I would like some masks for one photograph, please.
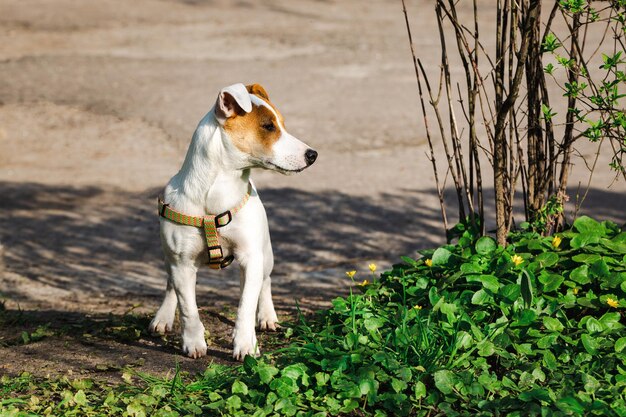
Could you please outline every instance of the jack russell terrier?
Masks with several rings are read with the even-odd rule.
[[[181,169],[168,183],[159,201],[160,233],[168,279],[165,297],[149,327],[152,332],[160,334],[171,331],[178,305],[182,327],[183,352],[191,358],[206,356],[205,330],[199,316],[195,292],[197,269],[207,262],[212,269],[224,268],[236,257],[240,265],[240,300],[233,335],[233,357],[240,361],[247,355],[259,355],[255,329],[255,323],[262,330],[276,330],[278,320],[272,303],[270,274],[273,268],[273,256],[266,213],[250,177],[251,168],[264,168],[287,174],[301,171],[316,162],[317,152],[285,130],[283,117],[271,102],[265,89],[257,84],[250,85],[234,84],[220,91],[215,105],[198,124]]]

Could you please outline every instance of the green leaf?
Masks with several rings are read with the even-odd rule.
[[[558,332],[562,332],[564,328],[564,327],[560,320],[550,317],[544,317],[543,320],[543,324],[546,329],[550,331]]]
[[[558,333],[552,333],[538,339],[536,343],[538,348],[543,349],[552,349],[559,335]]]
[[[586,392],[592,394],[596,392],[601,386],[601,385],[597,379],[591,375],[584,373],[582,375],[582,379],[584,386]]]
[[[604,226],[600,223],[593,219],[587,216],[581,216],[574,221],[573,226],[577,231],[582,233],[585,232],[589,232],[604,233]]]
[[[598,345],[596,340],[590,335],[586,333],[585,333],[581,335],[581,341],[583,345],[583,346],[588,353],[594,356],[597,352]]]
[[[574,249],[578,249],[582,248],[591,244],[595,244],[599,243],[600,239],[600,234],[591,232],[585,232],[578,234],[570,240],[570,246]]]
[[[534,353],[532,347],[533,346],[529,343],[524,343],[520,344],[512,344],[515,349],[517,353],[525,355],[531,355]]]
[[[584,408],[575,398],[570,396],[571,397],[566,397],[559,399],[556,403],[557,407],[562,411],[568,414],[575,414],[582,415],[584,412]]]
[[[552,292],[559,289],[564,280],[564,277],[558,274],[547,273],[543,273],[537,278],[543,285],[543,292]]]
[[[434,377],[435,385],[442,393],[447,395],[454,392],[454,386],[457,381],[455,374],[451,371],[447,370],[439,370],[434,373]]]
[[[432,257],[432,262],[433,266],[446,266],[452,254],[450,251],[442,247],[441,247],[437,249],[436,249]]]
[[[600,242],[603,246],[613,252],[620,254],[625,254],[626,252],[626,242],[620,241],[616,241],[616,238],[612,239],[613,240],[602,239]]]
[[[456,336],[456,338],[455,345],[457,349],[464,349],[468,348],[473,345],[472,344],[473,340],[471,335],[468,332],[464,331],[459,331]]]
[[[126,411],[130,417],[146,417],[145,408],[144,406],[139,403],[135,401],[129,404],[126,408]]]
[[[625,231],[618,234],[610,240],[612,241],[612,242],[620,244],[626,244],[626,231]]]
[[[248,393],[248,388],[247,386],[244,382],[237,380],[233,383],[231,390],[232,394],[238,394],[247,395]]]
[[[88,404],[85,392],[81,389],[82,390],[78,390],[74,396],[74,400],[78,406],[85,406]]]
[[[620,313],[614,312],[608,312],[603,315],[599,320],[599,321],[605,329],[612,329],[610,330],[620,329],[624,327],[620,322],[621,318]]]
[[[363,320],[363,324],[367,331],[371,333],[376,331],[380,328],[384,326],[386,321],[383,318],[379,317],[368,317]]]
[[[290,398],[280,398],[276,403],[274,407],[274,411],[278,412],[282,416],[294,416],[297,412],[297,408],[292,399]],[[242,414],[242,416],[246,416],[249,414]]]
[[[546,389],[537,388],[520,394],[519,397],[522,401],[526,402],[530,402],[536,400],[542,401],[550,403],[552,400],[549,393]]]
[[[326,373],[321,372],[317,372],[314,376],[316,381],[316,385],[320,387],[324,386],[328,383],[330,379],[330,375]]]
[[[524,327],[534,323],[537,318],[537,314],[532,310],[528,309],[524,309],[519,313],[519,317],[517,319],[513,324],[513,325],[520,326]]]
[[[478,305],[482,305],[493,299],[492,298],[484,289],[479,289],[481,290],[476,291],[472,297],[471,300],[472,304]]]
[[[241,408],[242,404],[241,398],[237,395],[232,395],[226,400],[226,404],[229,409],[232,410],[237,410]]]
[[[620,337],[615,343],[614,348],[616,352],[617,353],[621,353],[626,347],[626,337]]]
[[[508,284],[501,288],[499,292],[499,295],[506,299],[510,302],[512,303],[520,297],[521,292],[521,288],[519,284]]]
[[[440,305],[440,310],[443,314],[450,315],[456,313],[458,309],[456,305],[452,303],[445,303],[445,302]]]
[[[304,386],[308,386],[308,368],[302,363],[298,363],[289,365],[284,368],[281,373],[282,376],[285,376],[297,382],[299,378]]]
[[[483,236],[476,241],[475,248],[477,253],[482,255],[486,255],[494,252],[497,247],[496,241],[492,238],[487,236]]]
[[[437,305],[442,298],[438,293],[436,286],[432,286],[429,290],[429,301],[430,303],[433,307]]]
[[[285,376],[280,377],[275,379],[270,383],[270,388],[277,394],[279,398],[285,398],[289,396],[298,390],[297,384],[294,380],[290,378]]]
[[[554,265],[558,263],[559,259],[559,255],[553,252],[545,252],[536,256],[534,259],[535,262],[539,262],[541,263],[543,267],[549,267]]]
[[[593,317],[589,317],[588,320],[586,320],[585,324],[587,329],[591,334],[595,333],[599,333],[605,330],[605,326],[602,325],[600,321],[599,321]]]
[[[533,290],[530,273],[525,269],[523,269],[519,276],[520,282],[521,292],[525,307],[528,308],[532,305],[534,296],[533,295]]]
[[[555,357],[551,350],[545,350],[543,353],[543,363],[546,368],[553,371],[557,369],[558,365]]]
[[[495,348],[494,343],[486,339],[485,339],[478,344],[478,354],[483,357],[487,357],[492,356],[495,352]]]
[[[572,257],[572,260],[579,263],[590,264],[591,264],[601,259],[601,256],[597,254],[592,254],[582,253],[584,254],[579,254]]]
[[[609,268],[606,262],[602,259],[596,261],[590,266],[589,271],[592,275],[593,276],[600,278],[604,278],[608,277],[610,273]]]
[[[414,389],[414,398],[418,400],[423,398],[426,397],[427,392],[425,384],[420,381],[418,381],[415,386]]]
[[[464,263],[460,266],[461,273],[462,272],[465,274],[476,274],[481,273],[483,269],[478,265],[474,263],[468,262]]]
[[[261,364],[257,367],[257,372],[261,381],[266,384],[270,383],[275,375],[279,373],[279,369],[271,365]]]
[[[578,267],[571,271],[569,277],[572,280],[582,285],[592,282],[588,276],[589,266],[585,264]]]
[[[393,378],[392,377],[391,383],[392,389],[397,393],[403,392],[407,387],[408,386],[406,382],[399,379]]]
[[[494,293],[497,293],[500,287],[498,278],[493,275],[473,275],[465,277],[468,282],[480,282],[484,288]]]
[[[377,389],[377,385],[376,381],[370,378],[364,378],[359,381],[359,386],[360,392],[362,396],[367,395],[371,393],[376,393]]]

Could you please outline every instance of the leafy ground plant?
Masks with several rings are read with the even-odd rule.
[[[369,415],[380,416],[489,416],[493,415],[530,416],[600,415],[605,416],[626,416],[626,335],[622,317],[626,302],[626,233],[616,224],[580,217],[571,229],[552,237],[543,237],[529,228],[512,234],[507,248],[499,247],[491,237],[477,238],[470,230],[462,231],[458,243],[422,252],[419,259],[403,258],[403,262],[377,276],[373,264],[365,277],[353,271],[347,274],[354,283],[350,296],[333,299],[332,307],[310,318],[301,317],[286,329],[287,345],[257,360],[248,356],[241,367],[210,365],[204,374],[193,378],[177,375],[167,380],[139,374],[124,374],[127,383],[114,387],[82,381],[38,381],[28,376],[2,379],[0,416],[65,415],[182,416],[186,415],[283,416]]]

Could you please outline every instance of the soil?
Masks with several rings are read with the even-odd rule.
[[[198,279],[198,298],[209,339],[209,356],[195,361],[181,356],[177,337],[154,338],[144,332],[151,315],[158,307],[165,284],[155,207],[156,196],[180,165],[197,122],[213,104],[219,89],[234,82],[261,83],[284,115],[290,132],[316,148],[320,159],[309,169],[293,177],[262,170],[253,174],[268,213],[276,261],[273,277],[276,309],[284,320],[294,316],[297,306],[307,313],[328,304],[333,297],[345,294],[350,283],[344,271],[358,269],[357,279],[367,278],[370,261],[383,269],[403,256],[443,242],[438,201],[431,172],[410,52],[400,3],[380,0],[215,1],[207,0],[103,0],[95,3],[76,0],[4,0],[0,5],[0,231],[0,295],[5,305],[0,314],[0,374],[27,371],[40,376],[74,374],[117,379],[120,369],[127,366],[161,375],[170,374],[178,363],[183,371],[200,372],[212,361],[230,362],[230,334],[238,297],[238,272],[235,266],[220,272],[202,270]],[[583,212],[624,223],[625,182],[614,183],[602,155]],[[409,4],[416,48],[426,65],[436,70],[439,53],[436,26],[430,7]],[[582,162],[578,161],[571,184],[587,181]],[[270,334],[261,337],[262,349],[278,339]],[[582,148],[582,155],[592,155],[593,147]],[[479,2],[488,14],[489,0]]]

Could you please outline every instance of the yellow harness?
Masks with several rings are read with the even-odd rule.
[[[209,258],[209,267],[213,269],[222,269],[231,264],[234,259],[233,255],[224,257],[222,248],[219,242],[219,238],[217,229],[226,226],[232,221],[233,215],[237,213],[247,202],[251,193],[251,184],[249,184],[247,192],[240,203],[235,208],[216,215],[209,214],[204,216],[193,216],[184,214],[169,207],[159,195],[158,200],[158,208],[160,216],[177,223],[200,228],[204,228]]]

